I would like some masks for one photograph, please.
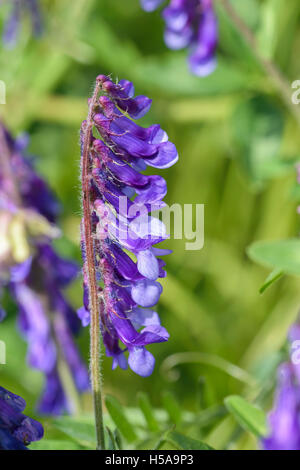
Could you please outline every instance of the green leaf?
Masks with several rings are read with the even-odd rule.
[[[181,408],[178,403],[174,396],[171,392],[167,391],[164,391],[162,397],[163,405],[167,412],[169,416],[170,420],[176,424],[180,423],[182,414],[181,412]]]
[[[35,442],[31,444],[29,448],[32,450],[80,450],[83,448],[74,442],[65,440],[48,440],[42,439],[41,441]]]
[[[275,270],[284,272],[296,275],[300,275],[300,239],[286,239],[288,240],[272,241],[261,241],[253,243],[247,250],[247,254],[252,260],[265,266],[273,268]]]
[[[122,442],[122,438],[120,433],[118,429],[116,428],[114,432],[114,438],[116,443],[117,449],[122,450],[123,448]]]
[[[63,432],[67,435],[71,437],[77,442],[85,446],[85,447],[96,448],[96,443],[95,426],[91,423],[84,421],[84,417],[81,421],[77,418],[67,417],[62,417],[57,419],[52,422],[54,426]]]
[[[159,431],[159,426],[155,417],[149,398],[147,394],[141,391],[138,395],[138,403],[147,423],[148,427],[150,431],[155,432]]]
[[[259,292],[262,294],[265,290],[279,279],[284,275],[284,273],[283,271],[278,269],[274,269],[269,275],[266,279],[263,285],[260,287]]]
[[[174,431],[173,431],[168,435],[167,440],[180,450],[212,450],[214,449],[207,444],[201,441],[199,441]]]
[[[106,429],[108,436],[108,440],[107,449],[110,450],[116,450],[117,448],[115,440],[115,437],[113,433],[109,427],[107,426],[106,425]]]
[[[108,411],[113,421],[118,429],[128,442],[131,442],[137,439],[136,433],[127,418],[122,407],[122,406],[116,398],[108,394],[105,399],[105,403]]]
[[[267,430],[266,417],[264,412],[259,408],[247,402],[243,397],[237,396],[232,395],[227,397],[224,401],[226,406],[228,410],[236,419],[243,429],[252,433],[258,437],[266,436]]]

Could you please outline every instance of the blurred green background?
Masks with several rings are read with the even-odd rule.
[[[284,354],[287,330],[296,317],[300,301],[299,279],[295,277],[283,277],[262,295],[258,291],[270,271],[255,264],[246,256],[246,249],[253,241],[285,239],[298,236],[299,222],[296,209],[300,194],[296,185],[295,164],[299,159],[299,126],[286,102],[270,77],[261,68],[252,50],[241,37],[217,1],[217,11],[220,23],[220,40],[217,70],[210,76],[203,79],[190,75],[186,63],[186,51],[171,52],[163,44],[163,22],[158,11],[151,14],[143,13],[138,0],[41,0],[45,31],[41,40],[31,39],[29,18],[25,18],[19,43],[13,51],[0,48],[0,79],[7,84],[7,104],[0,106],[1,118],[14,133],[26,131],[31,135],[30,152],[36,155],[36,166],[58,195],[63,207],[60,221],[64,236],[56,244],[61,253],[80,260],[79,241],[80,202],[79,183],[79,128],[88,111],[86,103],[96,76],[100,73],[133,80],[138,94],[146,94],[153,99],[153,105],[143,124],[160,123],[177,147],[180,157],[178,164],[162,173],[168,183],[167,203],[205,203],[205,245],[201,251],[185,251],[185,240],[170,240],[164,244],[175,251],[167,260],[168,277],[163,281],[164,291],[157,309],[171,336],[169,342],[149,347],[157,359],[156,370],[150,378],[140,378],[130,371],[111,371],[111,359],[103,358],[105,391],[115,396],[126,406],[135,406],[137,391],[147,391],[154,406],[162,408],[167,393],[172,393],[183,409],[194,414],[205,408],[216,410],[216,417],[203,427],[196,419],[190,430],[191,437],[205,436],[207,442],[219,448],[229,443],[235,428],[230,418],[222,417],[223,398],[231,394],[242,394],[250,399],[262,396],[261,404],[267,411],[271,405],[271,392],[275,382],[276,367]],[[237,0],[232,2],[240,15],[256,35],[261,54],[279,66],[290,84],[300,77],[299,49],[300,43],[300,4],[298,0]],[[0,339],[7,342],[7,366],[1,366],[1,384],[25,397],[32,412],[42,385],[42,376],[25,365],[26,345],[15,332],[15,313],[12,304],[8,318],[1,326]],[[81,279],[68,292],[77,309],[82,303]],[[235,447],[254,448],[256,444],[249,434],[241,434]],[[88,330],[84,330],[78,342],[88,361]],[[169,374],[165,360],[176,353],[185,353],[174,359],[176,374]],[[83,397],[83,410],[91,409],[90,397]],[[220,357],[248,372],[235,371]]]

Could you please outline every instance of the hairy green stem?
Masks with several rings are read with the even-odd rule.
[[[105,448],[102,403],[102,380],[100,364],[100,358],[102,342],[100,327],[100,311],[102,307],[102,303],[99,299],[97,285],[94,252],[94,243],[92,229],[90,194],[90,172],[91,168],[90,155],[90,149],[93,125],[92,116],[94,107],[97,100],[100,88],[99,83],[96,83],[94,93],[89,105],[89,112],[83,133],[82,167],[83,219],[83,234],[86,259],[85,264],[85,273],[88,281],[89,301],[90,314],[91,318],[90,327],[90,367],[92,391],[93,396],[97,443],[97,449],[102,450]]]

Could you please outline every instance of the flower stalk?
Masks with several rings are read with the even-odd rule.
[[[100,87],[97,81],[95,88],[90,104],[88,117],[84,127],[82,139],[83,148],[82,157],[82,172],[81,176],[82,180],[83,208],[83,226],[82,228],[86,258],[84,268],[88,284],[90,316],[90,362],[91,382],[94,406],[95,422],[96,426],[97,450],[105,450],[102,402],[102,382],[100,362],[101,345],[100,318],[100,310],[102,307],[102,303],[98,298],[96,274],[94,259],[94,244],[92,230],[92,216],[90,198],[90,171],[91,173],[90,151],[93,123],[92,119],[93,109],[96,103]]]

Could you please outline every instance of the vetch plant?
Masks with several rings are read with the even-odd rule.
[[[78,274],[78,268],[76,264],[61,257],[56,253],[52,245],[52,239],[61,233],[54,224],[58,214],[59,206],[51,191],[41,177],[34,170],[32,164],[26,153],[27,138],[21,137],[15,141],[2,124],[0,126],[0,280],[0,293],[4,288],[8,289],[18,308],[18,324],[21,332],[28,344],[28,362],[30,366],[41,371],[45,377],[45,386],[39,405],[40,412],[48,414],[58,414],[74,411],[77,404],[77,390],[81,392],[89,390],[89,381],[87,369],[80,356],[73,338],[79,332],[80,322],[75,312],[63,293],[63,288],[69,285]],[[1,308],[0,321],[4,319],[5,313]]]
[[[0,450],[27,450],[27,445],[34,441],[38,441],[42,438],[44,433],[42,425],[37,421],[24,415],[23,412],[26,406],[26,403],[24,399],[0,386]]]
[[[213,0],[170,0],[169,5],[163,10],[162,16],[166,24],[164,36],[166,45],[171,49],[176,50],[188,47],[189,51],[189,56],[188,63],[193,74],[200,76],[206,76],[213,72],[216,66],[216,61],[215,54],[218,41],[218,25],[216,16],[213,5]],[[142,8],[146,11],[153,11],[162,4],[165,0],[141,0]]]
[[[161,326],[158,314],[151,309],[159,300],[163,288],[156,279],[166,277],[165,262],[160,257],[171,252],[152,246],[167,238],[163,223],[147,214],[154,204],[157,208],[164,207],[163,199],[167,191],[166,181],[160,176],[142,174],[148,165],[157,168],[167,168],[176,163],[178,156],[176,148],[168,139],[167,135],[157,124],[145,129],[133,122],[146,114],[151,107],[151,100],[145,96],[134,97],[134,86],[127,79],[114,84],[107,76],[98,75],[93,95],[89,102],[89,111],[87,120],[83,122],[81,132],[81,168],[83,213],[82,226],[82,244],[84,288],[84,306],[78,311],[84,325],[90,324],[91,346],[91,378],[94,401],[98,448],[104,448],[100,362],[101,335],[108,356],[113,358],[112,368],[127,368],[126,350],[128,354],[128,364],[133,371],[142,376],[149,376],[153,371],[155,360],[153,356],[145,347],[149,344],[167,341],[169,336],[165,328]],[[127,200],[126,210],[118,202],[125,196]],[[134,204],[134,214],[130,213]]]

